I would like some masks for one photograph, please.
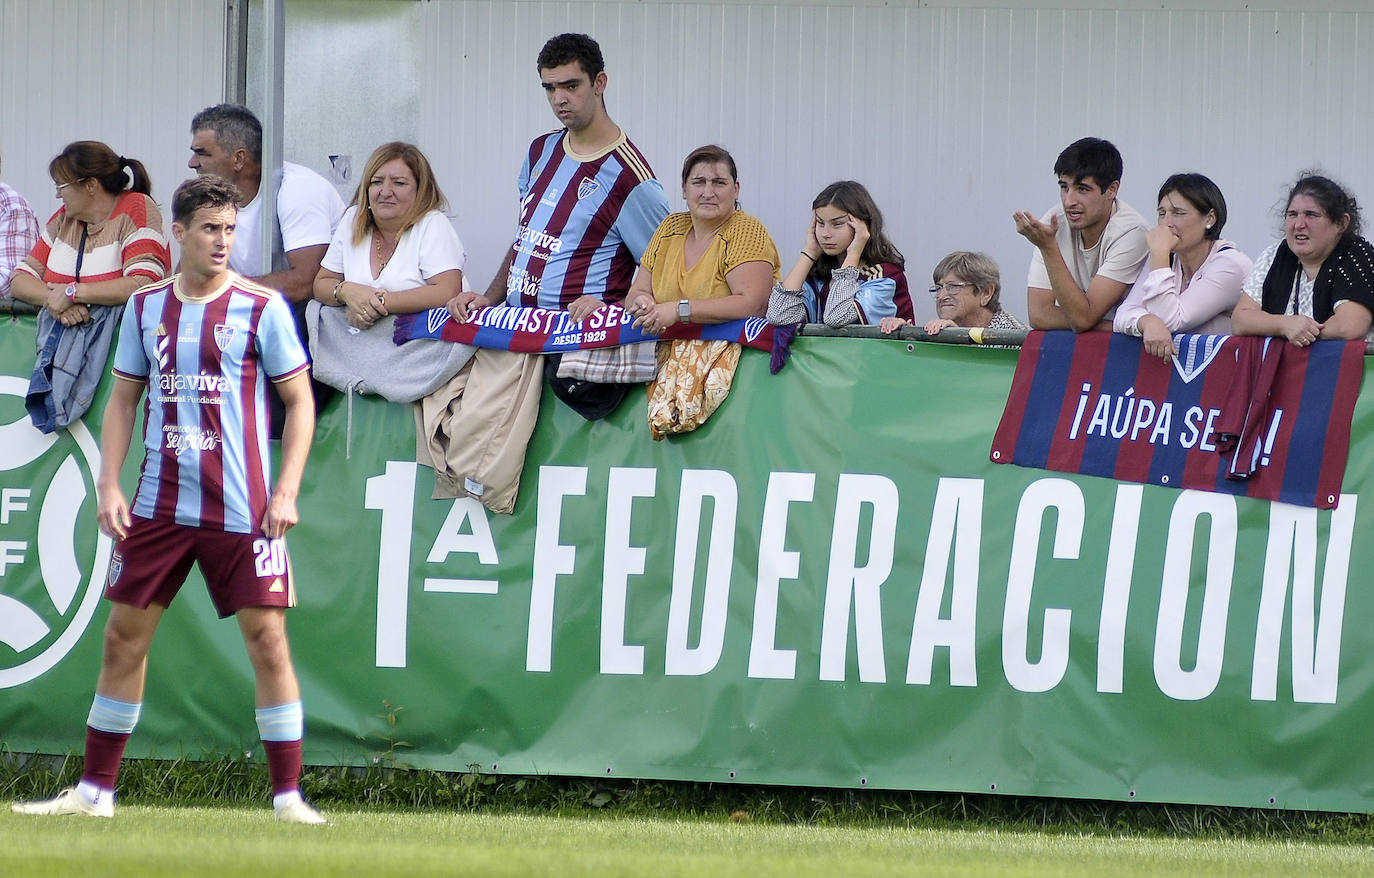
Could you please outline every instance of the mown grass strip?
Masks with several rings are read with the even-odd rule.
[[[1368,846],[1302,843],[1265,839],[1136,838],[996,828],[920,828],[897,826],[814,826],[705,819],[669,819],[600,815],[589,817],[427,811],[331,811],[329,827],[276,825],[265,803],[256,807],[186,808],[124,805],[113,821],[0,814],[0,874],[32,876],[87,874],[134,878],[209,874],[258,878],[264,875],[314,876],[364,874],[370,877],[431,875],[522,876],[730,876],[804,878],[913,875],[1118,876],[1124,877],[1252,875],[1368,875],[1374,860]]]
[[[301,781],[306,797],[326,810],[434,810],[467,813],[509,813],[728,820],[765,824],[1052,832],[1088,836],[1235,840],[1256,839],[1360,845],[1374,844],[1374,821],[1367,815],[939,793],[843,790],[698,783],[452,773],[379,766],[365,768],[308,767]],[[266,767],[239,754],[202,754],[195,759],[127,761],[120,778],[120,803],[129,805],[260,806],[268,800]],[[49,796],[79,779],[79,757],[28,756],[0,751],[0,802]]]

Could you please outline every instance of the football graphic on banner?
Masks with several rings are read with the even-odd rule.
[[[70,430],[45,435],[32,426],[22,405],[28,381],[11,375],[0,375],[0,447],[6,450],[0,461],[0,688],[14,687],[41,676],[65,657],[86,630],[99,602],[112,543],[94,530],[95,478],[99,464],[98,446],[84,423],[77,422]]]

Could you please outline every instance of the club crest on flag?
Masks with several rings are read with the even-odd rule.
[[[762,318],[749,318],[745,320],[744,333],[745,337],[748,342],[753,342],[762,332],[769,325],[767,320]]]
[[[214,340],[219,350],[224,351],[232,341],[235,331],[233,326],[225,324],[216,324],[214,327]]]
[[[588,197],[598,192],[601,186],[595,179],[588,177],[582,179],[578,186],[577,196],[579,201]]]
[[[1223,335],[1193,335],[1180,333],[1173,336],[1173,341],[1178,353],[1172,358],[1176,370],[1185,383],[1190,383],[1205,371],[1207,367],[1222,349],[1225,342],[1229,336]]]
[[[430,310],[426,313],[427,329],[429,334],[433,335],[437,333],[443,325],[451,316],[445,308],[435,308]]]
[[[1334,508],[1339,500],[1349,446],[1351,420],[1364,368],[1364,342],[1324,341],[1301,349],[1276,339],[1218,335],[1175,335],[1177,354],[1172,365],[1146,353],[1140,340],[1117,333],[1032,332],[1023,344],[1007,402],[990,451],[991,461],[1183,489],[1202,490],[1326,509]]]

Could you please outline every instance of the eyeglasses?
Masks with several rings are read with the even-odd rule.
[[[947,282],[937,284],[929,288],[929,292],[932,296],[936,296],[943,290],[951,294],[958,294],[964,288],[973,288],[975,284],[968,282]]]
[[[74,181],[68,181],[70,182],[61,183],[56,185],[56,194],[60,196],[62,193],[63,189],[73,184]]]

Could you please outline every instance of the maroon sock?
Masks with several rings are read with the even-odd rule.
[[[114,790],[123,752],[131,734],[106,732],[87,726],[84,769],[82,779],[104,789]]]
[[[302,763],[302,740],[292,741],[262,741],[266,754],[273,795],[298,789]]]

